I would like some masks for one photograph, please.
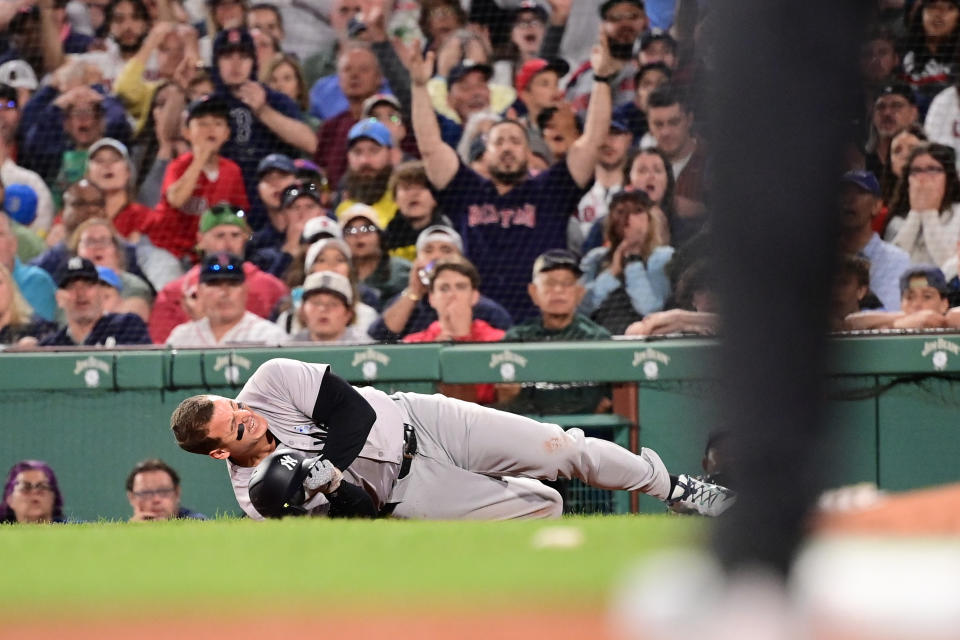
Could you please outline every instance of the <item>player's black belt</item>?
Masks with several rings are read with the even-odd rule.
[[[398,480],[403,478],[409,474],[412,461],[417,451],[418,444],[416,434],[412,425],[404,424],[404,445],[402,459],[399,473]]]

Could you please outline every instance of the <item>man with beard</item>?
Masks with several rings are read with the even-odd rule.
[[[261,159],[272,153],[281,153],[291,157],[298,155],[298,151],[314,152],[317,140],[311,128],[301,120],[301,112],[293,100],[257,81],[256,57],[253,39],[245,29],[227,29],[217,33],[213,47],[213,80],[215,88],[212,95],[227,101],[232,134],[222,149],[222,155],[236,162],[241,169],[251,205],[250,224],[256,230],[262,227],[266,220],[263,204],[257,191],[256,171]]]
[[[602,33],[591,57],[594,81],[583,134],[572,144],[564,159],[533,178],[529,177],[527,162],[529,149],[526,129],[516,121],[504,120],[490,128],[483,158],[492,179],[486,180],[461,162],[454,149],[443,143],[426,85],[432,73],[434,55],[430,52],[425,59],[416,46],[398,45],[411,76],[413,101],[413,124],[427,175],[438,196],[438,202],[463,237],[468,257],[477,267],[483,282],[482,293],[498,301],[519,321],[537,314],[527,294],[526,287],[535,258],[546,250],[566,247],[566,229],[571,214],[593,179],[599,149],[607,136],[610,124],[612,84],[621,72],[623,62],[611,56],[606,35]]]
[[[348,103],[348,107],[331,118],[327,118],[316,135],[317,145],[314,160],[321,167],[325,169],[327,177],[331,185],[338,185],[347,168],[346,151],[348,140],[348,134],[353,126],[361,117],[365,101],[380,91],[382,78],[381,69],[376,56],[368,45],[358,42],[352,42],[341,49],[337,63],[337,78],[340,88]]]
[[[108,37],[103,40],[104,51],[93,51],[73,57],[94,64],[102,71],[105,84],[109,87],[118,76],[126,63],[135,56],[143,43],[151,27],[151,19],[143,0],[111,0],[105,11],[105,23],[108,28]]]
[[[369,205],[376,211],[378,217],[376,222],[381,229],[385,228],[397,213],[397,206],[392,193],[387,187],[393,169],[391,161],[392,140],[389,129],[378,121],[370,119],[359,122],[351,128],[348,137],[347,161],[348,167],[341,195],[341,201],[335,212],[338,217],[351,206],[357,202]]]
[[[568,248],[579,254],[592,225],[607,214],[609,199],[623,188],[624,168],[629,149],[633,140],[633,136],[626,124],[615,120],[611,122],[608,135],[600,148],[596,167],[594,185],[578,203],[576,216],[571,219],[568,231]]]
[[[613,105],[617,106],[633,100],[634,90],[634,77],[638,69],[638,64],[633,54],[635,44],[639,37],[647,30],[649,24],[643,0],[607,0],[600,5],[600,11],[602,31],[608,42],[611,55],[623,64],[616,76],[611,81]],[[572,73],[567,85],[567,98],[579,112],[586,109],[593,85],[590,62],[585,62]]]

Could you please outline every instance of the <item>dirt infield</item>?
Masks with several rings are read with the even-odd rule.
[[[869,508],[833,514],[822,514],[814,521],[814,527],[819,533],[872,534],[912,536],[917,535],[940,535],[953,536],[960,535],[960,483],[940,487],[906,492],[885,497]]]
[[[387,613],[372,605],[369,613],[353,616],[323,613],[324,606],[318,605],[316,616],[305,613],[238,615],[229,620],[192,616],[168,619],[154,615],[142,618],[102,619],[4,622],[0,627],[0,639],[29,638],[36,640],[108,640],[134,638],[145,640],[181,640],[188,638],[243,640],[295,637],[349,638],[353,640],[392,638],[414,638],[418,640],[530,640],[540,638],[555,640],[582,639],[611,640],[603,613],[584,611],[484,612],[464,613],[431,612],[415,613],[410,611]]]

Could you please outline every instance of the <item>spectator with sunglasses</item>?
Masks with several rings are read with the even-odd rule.
[[[312,219],[319,217],[327,217],[328,211],[323,207],[320,190],[312,183],[296,183],[286,188],[283,193],[281,210],[284,218],[284,229],[283,244],[279,247],[263,247],[251,256],[251,260],[266,271],[281,278],[296,255],[300,254],[302,249],[302,238],[306,223]],[[336,224],[331,218],[327,218],[332,225]]]
[[[277,325],[248,311],[246,307],[248,292],[243,260],[239,256],[226,252],[218,252],[205,257],[199,269],[196,303],[201,316],[197,319],[183,323],[174,328],[166,340],[167,345],[175,347],[209,347],[233,344],[263,344],[269,346],[279,346],[288,340],[287,334]]]
[[[362,204],[354,204],[341,214],[340,221],[343,236],[352,253],[352,260],[360,281],[380,292],[380,300],[386,300],[401,292],[407,284],[411,267],[410,262],[402,258],[393,257],[384,249],[382,229],[377,222],[377,213],[372,207]]]
[[[158,293],[149,322],[150,335],[155,343],[163,344],[174,327],[191,319],[199,319],[202,315],[202,310],[198,304],[197,290],[200,265],[195,265],[183,276],[170,282]],[[197,249],[203,255],[225,252],[243,256],[251,233],[244,211],[234,209],[227,205],[219,205],[205,212],[200,218]],[[263,318],[268,318],[279,301],[289,294],[289,289],[277,277],[263,271],[251,262],[245,261],[243,267],[248,293],[246,297],[246,309]]]

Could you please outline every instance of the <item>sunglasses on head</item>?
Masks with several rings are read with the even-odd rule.
[[[378,230],[376,226],[371,224],[369,225],[360,225],[344,229],[343,232],[346,235],[356,235],[362,233],[373,233]]]
[[[221,203],[212,207],[211,210],[215,215],[233,215],[239,218],[244,218],[247,214],[241,209],[237,209],[226,203]]]

